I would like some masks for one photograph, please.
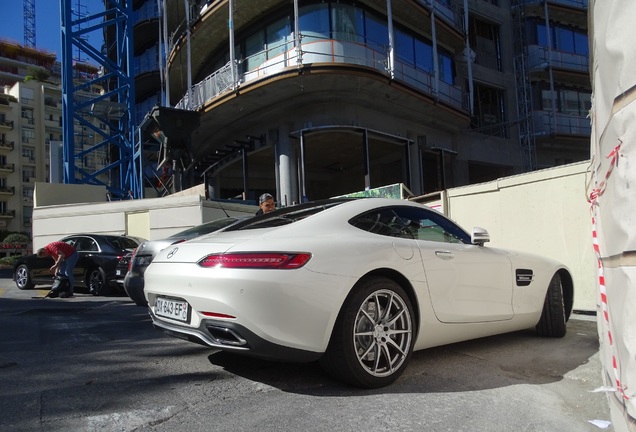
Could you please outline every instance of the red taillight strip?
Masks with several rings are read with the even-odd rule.
[[[235,319],[236,317],[234,316],[220,313],[212,312],[202,312],[200,313],[206,316],[218,318],[222,318]]]
[[[224,268],[264,269],[294,269],[299,268],[306,264],[312,256],[308,253],[228,253],[224,254],[212,254],[207,256],[198,263],[201,267]]]

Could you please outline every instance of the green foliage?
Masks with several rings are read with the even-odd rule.
[[[29,237],[21,233],[10,233],[4,238],[3,243],[24,244],[28,244],[30,241]]]
[[[24,79],[24,82],[27,82],[31,80],[35,80],[41,82],[47,81],[50,76],[50,72],[46,69],[42,67],[36,66],[28,66],[27,69],[27,74]]]
[[[13,255],[15,256],[11,256],[0,258],[0,268],[4,267],[6,268],[10,267],[12,268],[16,260],[20,258],[20,256],[18,255]]]

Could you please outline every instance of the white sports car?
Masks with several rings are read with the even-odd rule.
[[[562,337],[573,305],[573,283],[569,270],[558,262],[534,255],[484,247],[490,236],[485,229],[473,228],[472,236],[440,213],[415,202],[379,198],[335,199],[302,204],[245,220],[220,233],[210,234],[160,251],[145,273],[145,291],[154,325],[172,335],[226,351],[285,361],[319,361],[336,378],[361,387],[380,387],[390,384],[403,372],[414,350],[534,327],[540,336]]]

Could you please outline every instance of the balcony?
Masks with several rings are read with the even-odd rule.
[[[9,164],[0,165],[0,173],[13,173],[14,171],[14,165],[13,163],[9,163]]]
[[[13,186],[9,187],[5,186],[0,186],[0,196],[10,195],[9,196],[16,194],[15,193],[15,187]]]
[[[44,101],[44,105],[47,107],[58,108],[59,103],[55,100],[53,98],[47,97],[46,97]]]
[[[0,141],[0,153],[6,154],[14,149],[14,141]]]
[[[562,6],[571,8],[582,9],[588,9],[589,5],[588,0],[547,0],[548,5]],[[525,5],[539,5],[543,4],[543,0],[520,0]]]
[[[0,218],[5,219],[11,219],[15,217],[15,210],[1,209],[0,210]]]
[[[590,119],[582,116],[563,114],[565,113],[555,113],[554,118],[552,112],[548,111],[536,111],[532,114],[534,130],[537,137],[546,136],[553,136],[588,137],[591,135],[591,123]]]
[[[579,72],[587,74],[589,69],[589,60],[588,56],[581,55],[573,53],[553,50],[549,53],[547,48],[543,46],[533,45],[528,46],[528,67],[532,70],[540,70],[545,68],[549,65],[555,68]]]
[[[269,78],[274,75],[299,66],[299,62],[305,65],[334,63],[355,65],[364,68],[373,69],[380,74],[391,75],[387,69],[388,57],[386,53],[378,51],[359,43],[317,38],[303,44],[300,59],[295,48],[288,49],[293,43],[287,42],[268,51],[263,51],[245,59],[237,67],[248,65],[249,69],[238,77],[238,83],[233,82],[230,62],[192,87],[192,101],[186,95],[174,106],[179,109],[198,110],[211,100],[239,87],[243,84]],[[393,68],[394,79],[451,106],[460,111],[466,109],[465,99],[461,88],[436,79],[433,72],[417,69],[396,59]],[[255,67],[249,68],[253,62]]]
[[[0,131],[4,132],[13,130],[14,126],[14,121],[0,121]]]

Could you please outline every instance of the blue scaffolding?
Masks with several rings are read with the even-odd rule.
[[[141,177],[136,171],[142,162],[134,160],[141,155],[134,150],[136,128],[135,119],[135,107],[133,29],[133,5],[131,0],[104,0],[104,10],[97,13],[80,14],[72,8],[72,0],[60,0],[61,9],[63,144],[63,160],[64,184],[81,184],[105,185],[113,198],[143,198]],[[78,76],[79,71],[74,63],[73,48],[77,49],[98,65],[100,72],[94,75]],[[82,162],[86,156],[97,151],[107,154],[106,162],[95,171],[88,170]],[[77,127],[88,131],[98,138],[87,148],[75,148],[75,136]],[[88,35],[99,31],[103,36],[98,40],[107,40],[110,44],[98,47],[92,46]],[[101,123],[107,127],[100,128],[94,123]],[[96,88],[104,89],[98,93],[94,93]]]

